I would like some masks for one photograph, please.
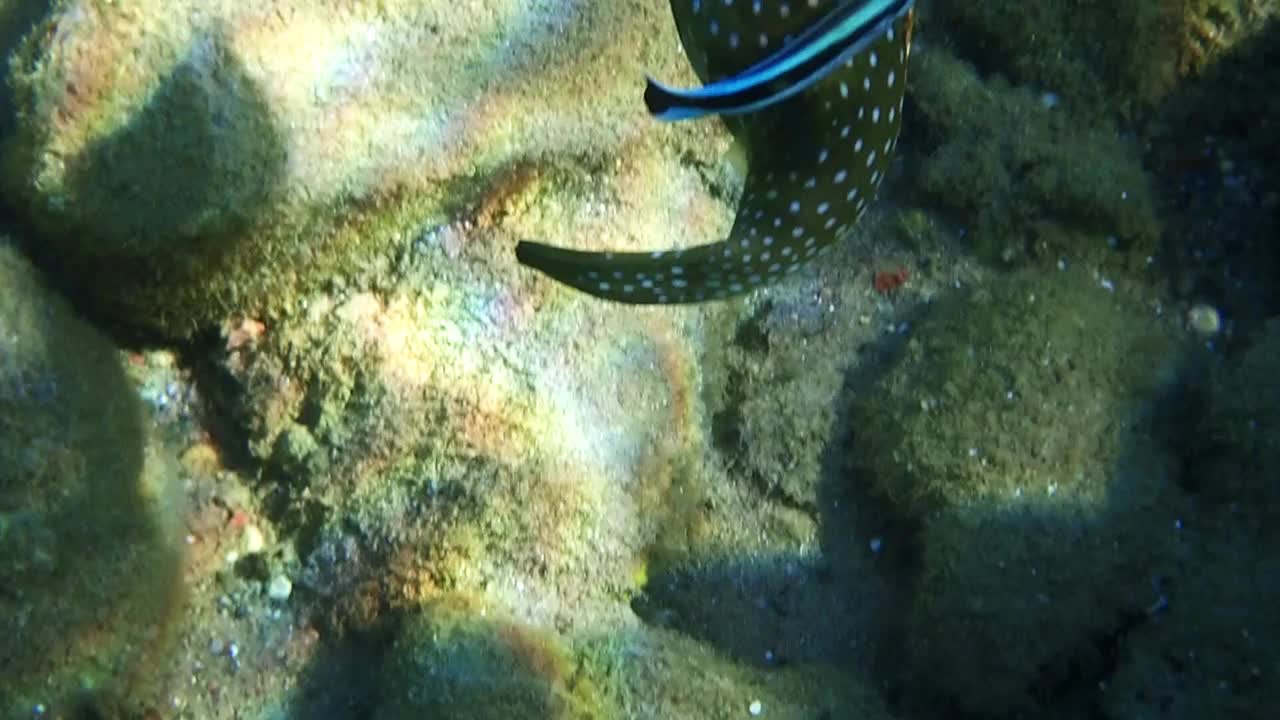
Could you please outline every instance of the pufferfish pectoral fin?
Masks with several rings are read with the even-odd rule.
[[[733,125],[734,134],[746,145],[750,168],[734,222],[726,241],[685,249],[635,253],[582,252],[529,242],[519,243],[516,254],[520,262],[591,295],[620,302],[643,304],[696,302],[739,295],[795,270],[826,250],[854,224],[875,195],[891,160],[900,127],[911,14],[907,13],[872,40],[864,51],[849,58],[805,92],[750,115],[741,116]]]

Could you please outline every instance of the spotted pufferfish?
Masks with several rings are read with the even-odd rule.
[[[518,243],[517,260],[579,290],[604,299],[639,304],[699,302],[739,295],[794,271],[827,251],[857,220],[877,193],[895,149],[900,128],[913,13],[913,0],[671,0],[674,18],[684,49],[704,87],[677,91],[650,79],[644,97],[649,112],[660,120],[676,121],[720,114],[746,151],[748,171],[732,230],[724,241],[682,249],[645,252],[584,252],[530,242]]]

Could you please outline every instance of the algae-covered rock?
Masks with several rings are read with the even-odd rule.
[[[267,323],[246,320],[226,327],[227,350],[219,369],[224,383],[210,399],[239,421],[249,458],[262,466],[270,513],[299,556],[298,586],[341,605],[362,582],[387,583],[378,598],[392,607],[423,602],[445,591],[469,593],[538,627],[597,627],[629,614],[624,595],[634,585],[633,568],[668,516],[697,500],[666,501],[679,489],[696,499],[703,477],[695,353],[700,334],[691,316],[595,303],[548,285],[545,297],[525,288],[439,279],[429,259],[413,256],[401,267],[402,282],[384,289],[345,289],[310,295],[303,317]],[[462,231],[449,229],[440,242],[452,242]]]
[[[385,667],[380,716],[391,718],[427,717],[458,720],[494,718],[631,718],[642,720],[672,718],[763,717],[801,720],[816,717],[853,717],[870,720],[890,717],[876,690],[860,678],[833,667],[758,668],[736,663],[683,636],[665,630],[627,625],[605,635],[565,636],[498,614],[486,614],[455,598],[410,613],[399,630]]]
[[[921,518],[938,508],[1001,505],[1063,492],[1079,507],[1101,507],[1111,496],[1117,460],[1143,442],[1144,414],[1155,394],[1175,378],[1174,344],[1164,319],[1132,297],[1110,290],[1083,269],[1047,272],[1023,271],[943,299],[920,323],[896,365],[856,406],[857,463],[872,471],[875,488],[908,516]]]
[[[1280,535],[1274,530],[1280,502],[1280,319],[1271,319],[1236,358],[1225,359],[1202,389],[1201,406],[1187,424],[1185,440],[1181,449],[1186,469],[1181,482],[1197,502],[1179,521],[1180,563],[1160,584],[1168,605],[1155,622],[1142,625],[1127,638],[1101,704],[1114,716],[1133,716],[1158,706],[1167,718],[1256,718],[1280,704],[1280,667],[1274,651],[1280,641],[1280,618],[1274,608],[1280,593]]]
[[[852,638],[873,635],[849,629],[829,633],[833,614],[845,629],[853,622],[825,574],[805,557],[816,542],[813,517],[763,500],[763,494],[724,475],[707,449],[700,358],[708,341],[705,309],[639,308],[594,302],[541,283],[514,286],[484,278],[442,278],[432,263],[437,246],[468,253],[482,234],[451,224],[398,264],[395,284],[371,287],[341,286],[306,296],[306,311],[285,319],[240,319],[224,327],[225,354],[218,357],[221,385],[209,398],[239,420],[250,457],[264,468],[262,487],[282,542],[295,544],[299,560],[295,596],[345,611],[413,614],[420,605],[436,608],[445,596],[468,596],[474,603],[450,607],[447,624],[459,645],[457,658],[440,649],[416,651],[433,663],[472,658],[507,664],[511,656],[483,638],[519,629],[521,637],[559,646],[573,664],[583,639],[634,631],[633,597],[666,566],[737,568],[729,559],[773,551],[778,571],[766,590],[791,612],[754,632],[753,657],[771,648],[792,660],[786,677],[816,694],[827,677],[861,683],[859,674],[838,672]],[[645,697],[663,693],[636,679],[633,717],[717,717],[709,708],[732,705],[743,712],[751,693],[721,676],[761,678],[771,673],[738,669],[713,652],[737,652],[719,642],[744,615],[720,611],[714,636],[690,627],[671,655],[702,649],[680,665],[689,679],[658,708],[692,707],[710,714],[643,712]],[[583,223],[601,236],[621,237],[631,228],[649,228],[656,218],[648,192],[621,201],[607,213],[565,204],[534,184],[519,194],[520,226],[534,229]],[[662,604],[688,608],[691,621],[710,618],[729,602],[694,586],[689,594]],[[520,682],[500,692],[512,702],[545,702],[546,683]],[[807,718],[817,703],[778,690],[765,703]],[[702,680],[714,685],[704,704],[687,699]],[[639,162],[627,183],[660,177]],[[711,582],[735,582],[739,572],[710,573]],[[773,563],[759,563],[743,572],[774,572]],[[695,674],[697,664],[715,658],[715,666]],[[423,705],[394,706],[406,714]]]
[[[1023,271],[945,301],[920,323],[896,365],[856,405],[854,463],[898,514],[919,524],[920,564],[906,621],[909,683],[982,716],[1041,711],[1063,701],[1062,694],[1104,672],[1107,639],[1144,620],[1160,591],[1152,582],[1168,569],[1176,551],[1175,520],[1183,503],[1172,458],[1151,430],[1151,412],[1174,376],[1173,341],[1161,318],[1133,298],[1116,294],[1081,271],[1037,273]]]
[[[574,661],[561,639],[552,632],[497,613],[487,613],[457,597],[439,601],[410,615],[400,629],[386,663],[379,715],[394,720],[427,717],[443,720],[505,720],[509,718],[543,718],[550,720],[603,717],[591,682],[579,674]]]
[[[759,717],[799,720],[815,718],[857,718],[861,720],[885,720],[892,717],[875,685],[862,676],[835,665],[797,663],[785,667],[763,668],[736,662],[687,637],[659,628],[624,627],[607,636],[583,639],[576,644],[582,675],[592,681],[612,714],[601,716],[647,720],[670,718],[716,718]]]
[[[1086,111],[1132,117],[1159,101],[1182,78],[1203,69],[1227,48],[1261,26],[1280,6],[1272,0],[1179,0],[1172,2],[1130,0],[1093,4],[998,0],[980,3],[937,3],[934,18],[949,27],[956,42],[986,71],[1006,74],[1016,81],[1058,93]]]
[[[164,647],[166,617],[177,595],[179,528],[174,515],[172,469],[149,449],[139,400],[112,345],[43,285],[37,273],[9,244],[0,240],[0,588],[0,715],[28,718],[38,704],[64,718],[95,689],[117,697],[145,675],[138,664]]]
[[[41,230],[44,261],[74,276],[103,311],[125,325],[181,336],[218,323],[232,310],[285,312],[296,309],[300,291],[316,288],[336,275],[384,270],[387,257],[401,253],[428,227],[475,210],[489,191],[521,176],[567,167],[580,175],[610,164],[619,145],[649,142],[661,130],[646,118],[640,96],[645,71],[671,77],[687,74],[661,1],[606,6],[575,0],[530,3],[509,0],[433,4],[402,0],[341,6],[300,0],[109,3],[66,0],[26,37],[10,66],[17,126],[5,143],[4,185],[15,206]],[[479,264],[496,263],[497,249]]]
[[[1087,107],[1090,111],[1114,112],[1157,100],[1160,93],[1168,89],[1176,77],[1176,40],[1167,30],[1171,3],[1155,3],[1144,0],[1121,0],[1104,5],[1073,7],[1063,3],[1025,3],[997,0],[985,3],[940,3],[937,18],[954,29],[954,36],[984,69],[1002,73],[1020,82],[1062,95],[1070,102]]]
[[[1280,319],[1272,318],[1259,329],[1239,357],[1216,369],[1207,393],[1205,414],[1199,420],[1194,442],[1186,449],[1202,472],[1194,488],[1219,503],[1235,503],[1268,507],[1280,488],[1273,480],[1280,476],[1280,372],[1277,367],[1280,357]]]
[[[814,352],[809,355],[781,348],[769,349],[760,318],[744,318],[733,343],[726,343],[722,352],[708,357],[708,374],[725,376],[713,386],[722,389],[711,426],[712,437],[734,475],[744,474],[767,495],[794,506],[816,508],[821,461],[836,419],[832,399],[840,393],[841,365],[848,359],[837,353]]]
[[[940,48],[923,53],[913,71],[913,85],[923,143],[919,150],[920,164],[916,182],[922,193],[964,225],[967,239],[983,260],[997,264],[1021,263],[1032,257],[1053,261],[1066,258],[1141,267],[1156,248],[1160,230],[1149,180],[1143,169],[1139,147],[1123,138],[1111,124],[1087,125],[1062,108],[1055,108],[1033,89],[980,78],[972,67]]]

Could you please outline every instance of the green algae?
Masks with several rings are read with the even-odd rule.
[[[148,446],[142,411],[115,349],[103,336],[80,320],[60,298],[50,293],[30,266],[8,243],[0,243],[0,574],[0,583],[14,591],[0,594],[0,676],[0,713],[16,717],[29,713],[38,702],[62,714],[90,697],[126,696],[142,660],[165,647],[168,616],[177,594],[178,534],[171,495],[173,468]]]
[[[1161,230],[1155,210],[1154,196],[1135,143],[1123,139],[1111,124],[1088,125],[1064,108],[1054,107],[1030,88],[1012,86],[999,79],[982,80],[972,67],[941,49],[923,54],[913,69],[914,97],[923,145],[918,150],[917,188],[925,198],[964,228],[966,240],[982,260],[998,266],[1016,265],[1039,259],[1043,263],[1065,258],[1126,267],[1140,267],[1156,250]]]
[[[1050,3],[943,3],[930,10],[926,21],[945,29],[954,44],[932,46],[913,63],[913,99],[919,111],[911,116],[922,144],[915,148],[912,176],[923,201],[941,210],[984,262],[1000,267],[1068,258],[1134,271],[1161,254],[1160,242],[1166,229],[1145,163],[1149,149],[1143,142],[1149,119],[1157,139],[1171,135],[1159,128],[1177,128],[1175,146],[1160,141],[1162,163],[1184,163],[1215,117],[1225,119],[1224,108],[1248,103],[1252,135],[1275,134],[1255,102],[1267,102],[1268,64],[1218,74],[1216,64],[1235,55],[1234,47],[1252,38],[1280,5],[1273,2],[1127,2],[1081,7]],[[1188,105],[1183,87],[1202,74],[1230,79],[1202,83],[1209,93],[1219,93],[1221,101]]]
[[[1164,263],[1176,271],[1173,284],[1180,295],[1223,295],[1236,315],[1253,316],[1244,292],[1220,281],[1219,267],[1197,267],[1199,257],[1247,245],[1237,273],[1260,285],[1258,268],[1276,266],[1269,245],[1251,240],[1273,234],[1277,191],[1264,167],[1274,154],[1276,125],[1265,108],[1274,102],[1275,21],[1280,4],[1272,0],[1127,0],[1111,4],[1013,3],[941,3],[923,8],[925,26],[938,29],[946,38],[919,54],[912,73],[919,140],[911,172],[921,203],[936,208],[986,263],[999,267],[1077,259],[1132,274],[1147,264]],[[1240,191],[1242,181],[1262,189],[1261,210]]]

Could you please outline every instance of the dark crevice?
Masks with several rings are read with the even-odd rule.
[[[752,478],[756,487],[764,498],[781,506],[816,517],[818,513],[818,508],[815,502],[809,502],[798,498],[789,493],[779,484],[771,482],[760,473],[754,473]]]
[[[1066,658],[1055,666],[1041,667],[1040,676],[1029,689],[1029,693],[1043,708],[1068,705],[1072,698],[1086,696],[1109,682],[1119,667],[1125,641],[1130,633],[1147,621],[1151,616],[1145,612],[1131,612],[1122,617],[1113,629],[1098,634],[1087,640],[1076,655]],[[1108,716],[1103,710],[1091,703],[1088,718],[1104,719]]]
[[[771,345],[766,327],[767,320],[773,308],[773,302],[766,300],[757,307],[750,317],[740,323],[735,333],[733,342],[747,352],[765,353],[769,351]]]
[[[197,334],[191,341],[178,347],[179,363],[189,370],[200,400],[199,425],[210,437],[218,452],[224,466],[233,471],[251,475],[257,468],[257,463],[250,453],[237,399],[244,393],[239,382],[216,360],[220,355],[220,347],[223,341],[220,332],[210,330]]]
[[[739,371],[731,370],[725,388],[727,394],[722,408],[713,413],[711,421],[711,435],[713,446],[730,461],[740,452],[743,440],[741,430],[743,419],[741,408],[745,398],[743,378]]]

